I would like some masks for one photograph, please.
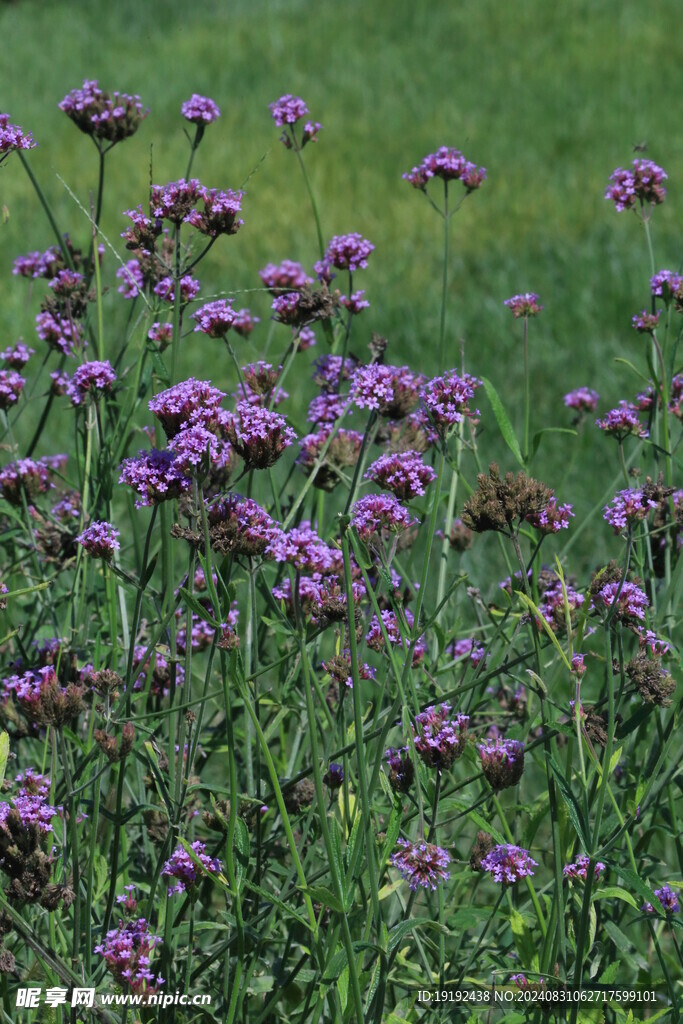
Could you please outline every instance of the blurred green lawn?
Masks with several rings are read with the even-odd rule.
[[[611,170],[634,159],[633,145],[647,143],[647,155],[669,171],[669,200],[653,215],[657,267],[679,267],[682,254],[676,223],[683,159],[680,119],[680,47],[675,43],[679,6],[672,0],[649,5],[626,0],[574,0],[558,5],[536,0],[411,4],[395,0],[348,0],[343,5],[310,0],[197,2],[191,6],[178,0],[71,1],[22,0],[0,6],[0,25],[5,43],[0,79],[0,108],[33,133],[41,146],[29,158],[64,227],[85,240],[88,227],[56,175],[61,175],[86,205],[96,174],[96,150],[57,108],[59,100],[86,77],[99,79],[102,87],[139,93],[152,113],[135,137],[109,155],[103,230],[120,249],[121,211],[144,201],[150,176],[158,183],[182,176],[188,153],[179,106],[193,91],[214,97],[223,117],[208,130],[192,172],[212,187],[247,185],[243,228],[235,238],[220,240],[202,269],[203,295],[259,287],[257,270],[270,260],[297,259],[310,266],[317,257],[314,226],[294,155],[281,147],[267,104],[286,91],[302,96],[325,131],[304,153],[321,209],[325,236],[357,230],[376,244],[368,269],[355,277],[372,304],[359,321],[353,348],[361,355],[372,330],[390,338],[390,360],[436,372],[441,263],[441,221],[400,175],[441,144],[455,146],[488,171],[488,180],[453,219],[447,343],[455,366],[465,339],[467,369],[493,379],[518,426],[522,417],[521,329],[502,306],[509,294],[538,291],[546,311],[531,325],[534,401],[532,428],[570,424],[561,399],[567,389],[589,383],[603,394],[602,410],[637,391],[641,383],[613,358],[639,359],[644,341],[630,328],[630,317],[647,302],[649,267],[642,227],[632,214],[619,214],[602,198]],[[10,276],[12,261],[19,254],[53,242],[18,160],[13,158],[0,170],[0,201],[10,209],[10,220],[1,226],[2,344],[22,335],[31,343],[36,302],[27,307],[25,283]],[[560,498],[577,501],[579,513],[599,497],[612,471],[610,442],[590,431]],[[185,369],[233,386],[229,366],[215,367],[215,349],[188,337]],[[555,434],[538,463],[538,473],[555,486],[563,477],[573,439]],[[244,300],[263,320],[251,346],[256,358],[268,332],[269,300],[259,292]],[[489,438],[495,429],[485,398],[481,398]]]

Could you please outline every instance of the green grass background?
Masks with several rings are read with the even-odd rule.
[[[570,424],[561,399],[567,389],[588,383],[602,392],[601,410],[635,393],[641,383],[613,359],[620,356],[639,362],[644,342],[630,327],[630,317],[647,303],[649,266],[642,227],[632,214],[619,214],[602,198],[611,170],[634,159],[633,145],[647,143],[647,154],[669,172],[667,203],[655,211],[653,229],[658,267],[679,267],[683,255],[677,223],[683,167],[678,4],[670,0],[651,5],[621,0],[572,0],[560,5],[537,0],[410,4],[395,0],[348,0],[344,4],[307,0],[203,0],[192,5],[176,0],[121,0],[110,2],[19,0],[0,6],[4,51],[0,77],[0,107],[33,133],[41,146],[29,158],[63,226],[84,241],[88,227],[56,175],[61,175],[86,205],[97,174],[95,148],[56,107],[62,96],[86,77],[98,78],[102,87],[139,93],[152,112],[136,136],[109,154],[103,230],[120,249],[121,211],[145,200],[152,156],[154,182],[181,177],[188,155],[179,104],[194,91],[213,97],[223,110],[221,120],[209,128],[192,171],[211,187],[238,187],[248,179],[244,210],[245,226],[235,238],[221,239],[202,268],[203,294],[259,287],[257,270],[270,260],[297,259],[309,265],[317,258],[314,225],[294,156],[281,146],[267,104],[286,91],[302,96],[325,131],[304,153],[320,206],[325,236],[357,230],[377,245],[367,270],[355,278],[373,305],[359,320],[353,348],[361,356],[373,330],[390,338],[390,359],[436,373],[441,264],[441,222],[422,197],[400,175],[441,144],[454,146],[488,170],[488,180],[453,219],[447,335],[453,366],[465,339],[467,369],[494,380],[518,428],[522,424],[523,378],[521,331],[502,304],[514,292],[537,290],[546,310],[531,326],[534,405],[532,427]],[[25,283],[10,276],[15,255],[53,242],[20,164],[14,157],[0,170],[0,199],[11,215],[0,227],[1,342],[32,338],[37,301],[28,306]],[[560,496],[584,510],[601,495],[615,460],[612,443],[590,429]],[[218,363],[202,338],[186,339],[185,369],[232,386],[230,365]],[[550,437],[535,469],[550,485],[561,483],[574,441],[565,435]],[[269,299],[258,292],[243,301],[263,318],[249,355],[257,358],[268,331]],[[484,396],[483,459],[492,453],[509,463]],[[108,343],[117,348],[121,320],[107,319]],[[110,284],[115,263],[107,259]],[[296,381],[287,383],[296,401]]]

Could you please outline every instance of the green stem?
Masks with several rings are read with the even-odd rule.
[[[315,223],[319,250],[321,261],[324,257],[325,249],[320,218],[317,204],[303,158],[299,148],[296,146],[294,147],[304,181],[310,200]]]
[[[444,179],[444,209],[443,213],[444,231],[441,308],[440,313],[439,354],[439,372],[445,372],[445,337],[448,273],[449,251],[449,224],[448,201],[448,181]]]

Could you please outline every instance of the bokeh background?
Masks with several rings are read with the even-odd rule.
[[[647,304],[650,268],[642,226],[633,214],[619,214],[602,198],[612,169],[631,162],[640,146],[669,172],[667,203],[654,212],[653,229],[657,268],[680,269],[683,250],[677,224],[683,168],[680,9],[674,0],[645,4],[631,0],[572,0],[558,5],[536,0],[411,4],[395,0],[229,0],[116,0],[18,0],[0,4],[3,57],[0,73],[0,108],[33,133],[40,145],[29,158],[63,229],[85,244],[89,225],[60,180],[60,176],[87,207],[97,168],[95,148],[56,107],[64,94],[88,76],[106,88],[139,93],[151,113],[137,134],[108,157],[103,230],[125,259],[122,211],[146,200],[150,177],[159,184],[183,175],[188,151],[179,105],[194,92],[213,97],[223,114],[208,130],[192,171],[209,187],[245,187],[244,228],[233,238],[221,240],[201,267],[202,298],[233,292],[262,319],[246,358],[261,356],[269,333],[269,296],[259,289],[258,269],[270,260],[295,259],[310,267],[318,255],[314,225],[296,159],[281,146],[267,104],[287,91],[302,96],[325,131],[304,153],[327,236],[358,230],[376,245],[367,270],[355,281],[373,305],[358,321],[352,348],[362,358],[373,330],[390,338],[389,360],[436,373],[443,225],[423,196],[400,177],[439,145],[454,146],[489,172],[483,188],[467,200],[453,220],[447,336],[452,365],[458,365],[463,339],[468,371],[492,378],[518,427],[522,423],[523,377],[520,329],[502,303],[515,292],[538,291],[546,310],[531,326],[534,405],[531,429],[571,424],[561,395],[584,383],[600,391],[602,412],[643,385],[616,357],[638,360],[644,341],[630,326],[631,316]],[[18,160],[12,159],[0,170],[0,199],[10,216],[0,227],[0,342],[31,341],[37,301],[10,272],[15,256],[54,241]],[[534,470],[583,512],[605,492],[615,460],[611,442],[589,427],[578,445],[569,435],[548,435]],[[185,370],[233,387],[230,365],[205,338],[191,335],[185,341]],[[107,256],[108,343],[114,352],[125,321],[114,285],[115,260]],[[482,450],[513,469],[483,395]],[[296,421],[297,380],[288,380]]]

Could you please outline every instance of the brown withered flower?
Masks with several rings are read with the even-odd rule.
[[[626,664],[626,672],[630,680],[635,686],[644,702],[664,707],[670,706],[672,702],[671,697],[676,688],[676,684],[670,673],[661,667],[659,658],[651,659],[646,652],[642,651]]]
[[[488,474],[478,474],[478,488],[463,506],[462,521],[465,526],[476,532],[496,531],[512,536],[516,535],[526,518],[543,512],[553,496],[554,490],[520,471],[516,476],[510,472],[501,479],[498,467],[495,463],[491,463]]]

